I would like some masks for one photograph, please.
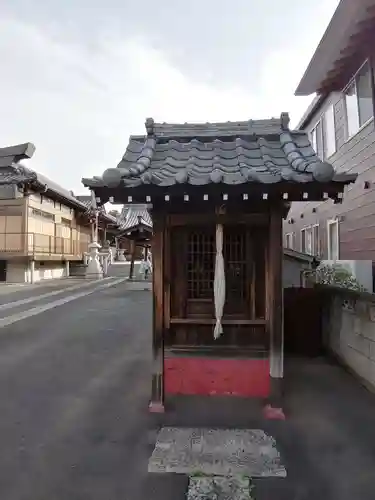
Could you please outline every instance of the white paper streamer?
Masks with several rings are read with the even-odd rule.
[[[215,265],[214,288],[214,297],[216,321],[214,332],[214,338],[217,339],[223,332],[222,324],[221,323],[225,301],[225,287],[226,289],[223,251],[223,228],[222,224],[217,224],[216,229],[216,258]]]

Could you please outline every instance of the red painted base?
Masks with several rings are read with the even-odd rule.
[[[272,420],[285,420],[286,418],[282,408],[277,408],[273,407],[269,404],[264,407],[263,411],[263,415],[265,419]]]
[[[149,412],[152,413],[163,413],[165,412],[165,408],[163,404],[154,402],[150,402],[149,405]]]
[[[165,392],[169,394],[200,395],[225,395],[266,398],[270,395],[269,359],[219,359],[208,357],[167,357],[164,361],[164,376]]]

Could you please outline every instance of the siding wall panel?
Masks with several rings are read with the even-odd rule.
[[[340,245],[340,258],[350,260],[362,259],[375,261],[375,127],[373,119],[350,139],[346,141],[346,114],[345,99],[343,94],[335,92],[326,99],[305,128],[309,132],[313,129],[320,117],[332,103],[334,107],[337,152],[328,159],[338,173],[344,171],[359,174],[356,183],[347,187],[344,193],[344,201],[340,204],[335,204],[330,200],[323,202],[299,202],[293,203],[287,219],[294,218],[294,224],[284,223],[284,233],[291,232],[296,232],[296,250],[301,250],[301,243],[300,232],[302,228],[319,223],[320,227],[320,240],[323,257],[327,259],[327,220],[332,219],[339,215],[344,217],[339,223]],[[374,184],[368,189],[363,188],[366,180]],[[312,209],[316,209],[315,214]]]

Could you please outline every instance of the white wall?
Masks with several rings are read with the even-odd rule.
[[[42,267],[39,262],[35,262],[34,278],[34,282],[50,279],[56,279],[65,277],[66,271],[66,266],[64,262],[46,262]]]

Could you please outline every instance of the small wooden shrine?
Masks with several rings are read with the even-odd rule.
[[[333,199],[336,203],[340,201],[345,185],[355,180],[356,175],[336,174],[332,166],[317,158],[305,132],[289,130],[289,116],[284,112],[279,119],[203,124],[157,124],[151,119],[146,120],[146,136],[132,136],[125,154],[117,168],[109,169],[102,176],[83,180],[84,185],[93,190],[103,204],[112,196],[116,203],[149,203],[153,226],[152,254],[153,260],[153,377],[150,410],[163,412],[165,399],[170,394],[226,394],[264,398],[271,415],[282,416],[281,385],[283,374],[283,306],[282,265],[283,259],[282,220],[287,214],[290,201]]]

